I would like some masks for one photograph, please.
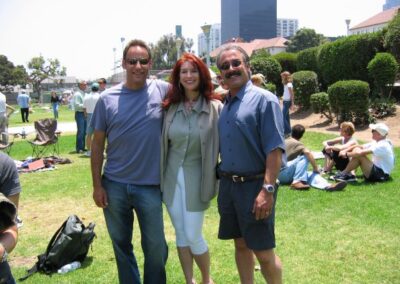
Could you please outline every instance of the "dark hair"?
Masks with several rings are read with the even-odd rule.
[[[297,124],[292,127],[292,132],[291,134],[292,138],[297,139],[295,140],[300,140],[305,132],[305,128],[304,126],[300,124]]]
[[[92,86],[91,89],[94,93],[95,92],[99,90],[99,87],[95,86]]]
[[[126,59],[126,55],[127,55],[129,49],[134,46],[139,46],[145,48],[147,50],[149,57],[148,59],[152,60],[151,59],[151,51],[149,47],[143,40],[135,39],[129,42],[124,49],[123,54],[123,59]]]
[[[210,73],[206,64],[199,58],[193,54],[189,53],[184,53],[180,59],[176,63],[174,67],[170,76],[170,80],[171,86],[168,91],[165,99],[163,102],[163,106],[166,110],[172,104],[176,104],[182,101],[184,101],[185,97],[184,89],[180,83],[180,71],[182,66],[184,62],[189,62],[194,65],[197,69],[199,73],[200,78],[199,87],[199,92],[206,100],[208,102],[212,99],[216,99],[219,97],[213,94],[213,87]]]
[[[242,55],[242,58],[245,64],[248,65],[249,65],[250,58],[249,57],[245,50],[241,47],[237,45],[233,44],[228,44],[228,45],[222,48],[218,54],[216,58],[216,63],[218,68],[220,69],[220,60],[222,53],[223,53],[230,50],[235,50],[239,51]]]
[[[100,80],[99,78],[97,82],[100,84],[102,83],[107,84],[107,82],[105,78],[100,78]]]

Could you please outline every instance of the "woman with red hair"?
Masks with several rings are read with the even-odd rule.
[[[187,283],[196,283],[193,277],[193,259],[198,266],[202,276],[202,283],[213,283],[210,274],[210,257],[207,244],[203,237],[202,232],[204,213],[217,193],[217,186],[216,169],[219,151],[218,124],[219,113],[222,108],[222,104],[213,93],[213,87],[209,70],[201,59],[190,53],[185,53],[177,62],[174,67],[170,79],[171,87],[163,103],[165,113],[162,135],[161,168],[161,188],[163,192],[163,200],[166,206],[176,233],[176,243],[178,254],[184,275]]]

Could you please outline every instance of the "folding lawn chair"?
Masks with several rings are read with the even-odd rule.
[[[9,133],[3,132],[2,132],[0,136],[0,150],[8,154],[9,155],[11,151],[12,146],[14,142],[14,137],[13,135],[9,135]],[[10,140],[10,137],[12,137],[12,140]]]
[[[28,141],[32,147],[32,157],[36,158],[40,158],[44,156],[47,151],[50,150],[53,156],[59,156],[59,148],[58,139],[61,132],[57,131],[57,120],[49,118],[45,118],[47,119],[42,119],[34,122],[34,126],[36,133],[36,137],[33,141]]]

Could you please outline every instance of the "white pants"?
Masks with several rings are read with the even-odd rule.
[[[179,167],[177,181],[173,202],[171,206],[166,206],[176,233],[176,247],[190,247],[191,251],[194,255],[200,255],[204,253],[208,250],[207,244],[202,235],[202,229],[204,217],[204,211],[198,212],[189,212],[186,208],[185,185],[184,175],[182,167]]]

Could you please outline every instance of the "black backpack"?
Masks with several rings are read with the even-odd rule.
[[[19,281],[23,281],[36,272],[42,272],[49,275],[53,273],[66,264],[76,261],[84,262],[90,246],[95,236],[94,230],[95,224],[91,223],[86,227],[76,215],[70,215],[60,228],[55,232],[48,245],[45,253],[38,255],[38,260],[32,268],[27,271],[27,275],[19,279]]]

